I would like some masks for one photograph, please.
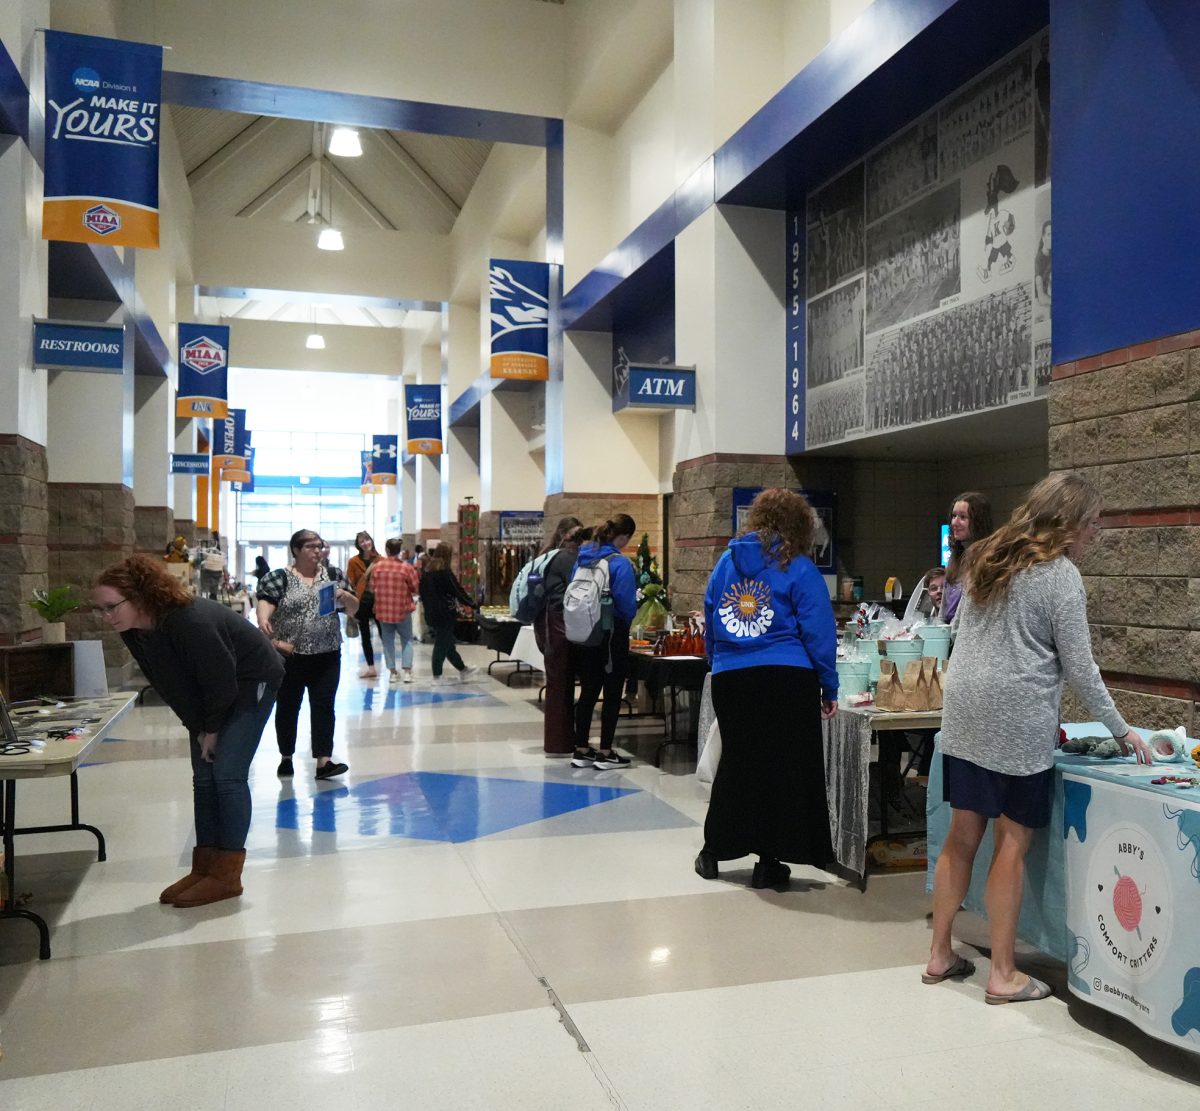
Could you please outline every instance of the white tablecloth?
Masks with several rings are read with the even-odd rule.
[[[512,652],[509,654],[512,659],[523,661],[539,671],[545,671],[545,663],[543,655],[537,645],[533,627],[525,624],[518,633]]]

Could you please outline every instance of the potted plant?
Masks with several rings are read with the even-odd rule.
[[[64,643],[66,639],[66,628],[64,619],[66,615],[82,607],[84,603],[71,586],[64,586],[46,590],[35,591],[33,598],[28,604],[43,620],[43,643]]]

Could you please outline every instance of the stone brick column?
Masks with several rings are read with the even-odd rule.
[[[1056,366],[1050,394],[1050,463],[1052,470],[1073,470],[1088,476],[1104,492],[1104,529],[1086,554],[1081,566],[1087,585],[1094,651],[1112,695],[1128,720],[1142,726],[1200,728],[1200,330]],[[1092,716],[1072,698],[1063,709],[1069,720],[1092,720]]]
[[[168,544],[178,535],[172,508],[161,506],[136,506],[134,510],[135,552],[159,557],[163,555]]]
[[[49,483],[48,488],[49,518],[48,544],[49,550],[48,564],[49,580],[52,585],[73,584],[85,592],[97,573],[105,567],[132,554],[136,544],[134,497],[131,489],[121,484]],[[84,609],[67,617],[67,639],[101,639],[111,683],[120,684],[132,673],[132,661],[119,638],[102,619]]]
[[[37,639],[40,634],[40,619],[27,604],[35,590],[47,588],[47,463],[45,447],[16,434],[0,434],[0,645],[9,645]]]
[[[626,513],[635,520],[636,530],[626,554],[632,556],[639,544],[643,533],[648,533],[651,550],[658,555],[661,566],[663,546],[662,501],[660,494],[562,493],[548,496],[543,503],[548,536],[563,516],[574,516],[590,527],[600,524],[617,513]]]

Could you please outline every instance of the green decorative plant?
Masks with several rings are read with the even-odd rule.
[[[34,591],[33,599],[27,603],[47,624],[54,624],[62,621],[66,615],[80,608],[85,604],[83,599],[76,595],[72,586],[63,586],[47,590]]]

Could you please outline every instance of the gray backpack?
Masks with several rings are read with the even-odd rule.
[[[589,566],[577,566],[564,594],[563,613],[566,638],[570,643],[590,647],[600,645],[605,634],[613,629],[613,607],[609,563],[613,556],[606,556]]]

